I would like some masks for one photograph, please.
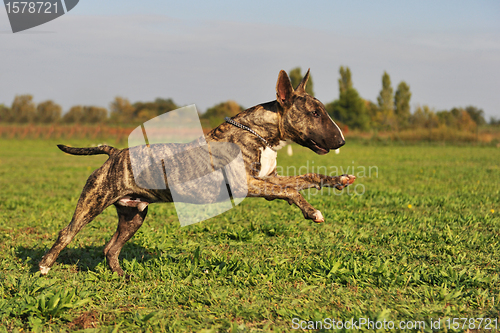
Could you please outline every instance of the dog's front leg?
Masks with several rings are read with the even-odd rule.
[[[320,189],[323,187],[334,187],[339,190],[340,190],[354,182],[356,178],[355,176],[346,174],[339,176],[333,177],[320,174],[310,173],[306,174],[297,176],[280,176],[276,174],[267,177],[264,179],[274,184],[275,184],[293,188],[299,191],[306,189],[313,188]]]
[[[324,219],[320,211],[315,209],[312,205],[308,203],[305,199],[295,188],[277,184],[274,184],[266,180],[250,177],[248,180],[248,196],[253,197],[263,197],[269,200],[282,199],[294,204],[301,210],[306,219],[310,219],[317,223],[324,222]]]

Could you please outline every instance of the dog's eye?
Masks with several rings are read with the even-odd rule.
[[[315,110],[311,112],[313,116],[317,118],[318,117],[320,117],[320,113],[317,111]]]

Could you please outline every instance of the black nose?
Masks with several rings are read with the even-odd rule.
[[[336,147],[332,149],[337,149],[343,146],[344,144],[345,146],[345,140],[341,138],[337,141],[337,142],[335,146],[336,146]]]

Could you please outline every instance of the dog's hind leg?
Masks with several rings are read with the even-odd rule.
[[[59,232],[58,238],[52,247],[43,257],[39,264],[39,268],[42,275],[46,275],[54,263],[60,253],[72,240],[79,231],[101,213],[107,207],[113,203],[112,195],[108,189],[110,186],[105,183],[104,178],[105,174],[101,172],[94,172],[92,176],[88,179],[79,199],[71,222]]]
[[[112,271],[117,273],[121,276],[125,273],[120,266],[118,258],[122,248],[127,241],[135,234],[142,224],[147,214],[147,207],[142,210],[136,207],[132,207],[122,206],[115,204],[119,219],[117,230],[111,239],[104,248],[104,253],[108,261],[109,266]]]
[[[59,232],[58,238],[50,250],[43,257],[39,264],[40,271],[42,275],[47,274],[60,253],[72,240],[80,230],[102,212],[107,207],[104,205],[93,206],[92,209],[85,205],[85,200],[80,199],[71,222]]]

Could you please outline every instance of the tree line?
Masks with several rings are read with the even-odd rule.
[[[401,81],[394,92],[389,74],[385,71],[381,79],[382,86],[376,103],[362,98],[353,86],[350,68],[341,66],[339,71],[340,77],[338,81],[339,85],[339,98],[325,105],[326,109],[333,118],[353,129],[366,130],[384,130],[395,131],[416,128],[431,128],[446,127],[469,131],[486,124],[483,110],[474,106],[456,107],[449,110],[437,111],[426,105],[417,107],[411,113],[410,101],[412,96],[409,85],[405,82]],[[499,120],[491,118],[489,124],[494,125],[500,124]]]
[[[432,128],[445,127],[469,131],[486,124],[483,110],[473,106],[458,107],[447,110],[436,111],[428,106],[418,106],[411,112],[410,101],[412,96],[409,85],[403,81],[399,83],[394,92],[389,74],[384,72],[381,82],[382,86],[376,102],[362,98],[353,86],[352,75],[349,67],[341,66],[339,70],[340,76],[338,80],[339,90],[337,99],[325,105],[327,111],[331,117],[347,128],[365,131],[372,130],[397,131],[414,128]],[[71,107],[64,115],[60,105],[50,100],[35,104],[32,95],[18,95],[14,99],[10,107],[0,104],[0,122],[21,124],[32,123],[50,124],[54,123],[77,124],[98,124],[103,123],[125,125],[135,125],[146,121],[159,115],[180,107],[171,98],[167,99],[159,98],[150,102],[141,102],[131,103],[127,98],[117,97],[110,103],[109,110],[103,107],[78,105]],[[218,104],[206,110],[200,117],[203,126],[212,128],[223,122],[225,116],[233,116],[245,109],[234,101],[230,100]],[[298,86],[302,77],[301,69],[297,66],[288,73],[294,87]],[[314,97],[312,76],[310,77],[306,91]],[[500,125],[500,120],[490,118],[490,125]]]

